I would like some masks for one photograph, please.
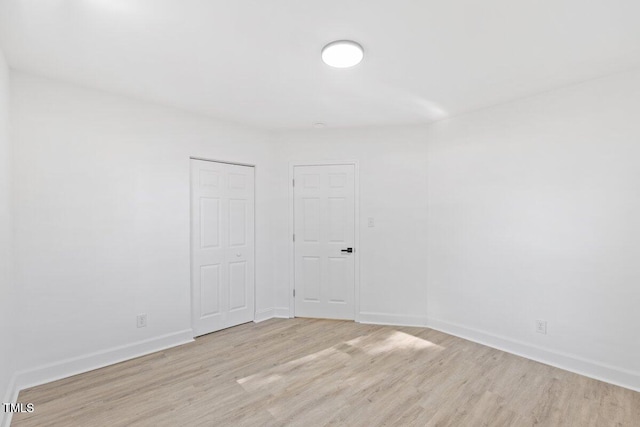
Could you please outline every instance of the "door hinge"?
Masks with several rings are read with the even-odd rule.
[[[295,179],[293,179],[292,182],[292,186],[295,187]]]
[[[293,234],[293,242],[295,242],[295,234]]]
[[[296,293],[294,288],[293,293],[293,297],[295,297]]]

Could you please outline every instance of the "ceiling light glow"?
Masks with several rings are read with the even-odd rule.
[[[354,41],[344,40],[340,40],[327,44],[322,50],[322,60],[328,65],[337,68],[347,68],[355,66],[362,61],[364,54],[362,46]]]

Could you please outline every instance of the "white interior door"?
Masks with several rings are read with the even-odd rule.
[[[194,333],[198,336],[254,320],[254,167],[198,160],[191,160],[191,213],[192,229],[191,234],[192,252],[192,310]]]
[[[355,283],[355,184],[355,165],[319,165],[317,166],[294,166],[294,199],[295,315],[301,317],[312,317],[342,319],[354,319]]]

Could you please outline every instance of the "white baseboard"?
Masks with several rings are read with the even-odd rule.
[[[18,372],[16,376],[15,389],[21,390],[83,373],[166,349],[188,343],[193,341],[193,332],[191,328],[134,343],[108,349],[52,363],[28,370]]]
[[[275,310],[272,308],[267,308],[269,309],[264,309],[256,311],[254,318],[254,323],[259,323],[264,321],[275,317]]]
[[[274,309],[274,317],[279,318],[290,318],[290,311],[288,307],[277,307],[275,308]]]
[[[16,386],[16,373],[11,378],[4,396],[4,400],[0,403],[16,403],[19,391],[19,390]],[[4,407],[0,409],[0,427],[8,427],[10,426],[13,414],[9,412],[10,413],[4,413]]]
[[[257,323],[274,318],[289,318],[289,308],[275,307],[277,308],[273,308],[263,309],[255,312],[255,318],[254,322]]]
[[[578,374],[640,392],[640,373],[626,370],[603,363],[583,358],[578,356],[544,348],[538,346],[451,323],[429,318],[427,324],[429,328],[462,338],[526,358]]]
[[[427,324],[427,316],[405,315],[399,315],[383,313],[367,312],[360,312],[358,318],[359,323],[398,326],[406,326],[425,327]]]

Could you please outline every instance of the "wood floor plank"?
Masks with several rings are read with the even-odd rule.
[[[195,342],[76,376],[22,391],[18,401],[35,403],[35,413],[15,414],[12,425],[19,427],[46,426],[286,426],[535,426],[640,426],[640,393],[618,387],[561,370],[429,329],[368,325],[351,322],[314,319],[274,319],[258,324],[247,324],[198,338]]]

